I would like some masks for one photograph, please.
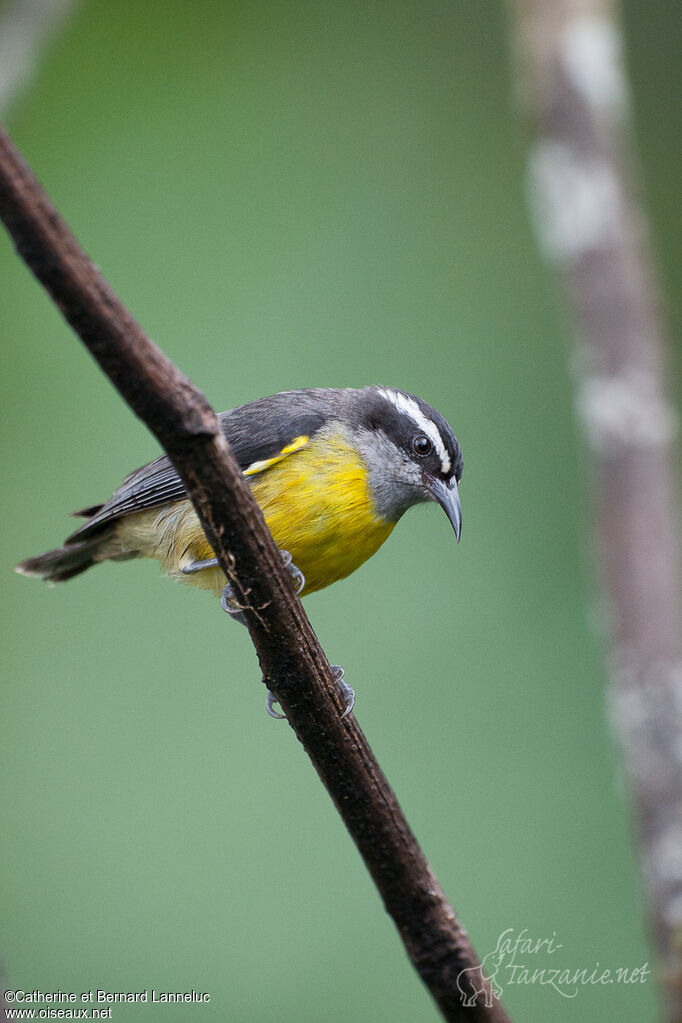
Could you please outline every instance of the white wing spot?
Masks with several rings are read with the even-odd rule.
[[[449,473],[451,468],[451,460],[439,431],[435,424],[427,418],[414,400],[401,392],[384,389],[379,389],[378,393],[387,400],[391,402],[397,410],[409,416],[423,433],[431,440],[440,459],[443,474]]]

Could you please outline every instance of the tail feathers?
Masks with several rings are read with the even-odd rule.
[[[15,572],[27,576],[41,578],[49,582],[60,582],[65,581],[83,572],[95,562],[95,556],[101,545],[101,538],[94,538],[67,544],[62,547],[23,561],[15,567]]]

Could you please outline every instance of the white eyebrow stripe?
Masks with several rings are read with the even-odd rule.
[[[409,416],[415,423],[431,440],[440,459],[443,474],[449,473],[451,466],[451,460],[443,442],[441,434],[435,424],[425,416],[415,401],[403,393],[386,389],[379,389],[378,393],[393,404],[397,410]]]

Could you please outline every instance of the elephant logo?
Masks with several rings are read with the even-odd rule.
[[[502,996],[502,988],[496,983],[495,979],[505,956],[505,952],[497,949],[485,955],[479,965],[461,970],[457,978],[457,985],[463,998],[462,1007],[474,1007],[477,1003],[479,996],[483,996],[485,1008],[493,1008],[493,998],[498,999]]]

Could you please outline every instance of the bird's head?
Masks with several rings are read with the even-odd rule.
[[[430,501],[438,502],[446,513],[459,540],[461,532],[462,519],[458,488],[462,474],[463,462],[461,449],[452,429],[443,416],[422,400],[399,389],[373,386],[358,391],[353,416],[354,441],[368,468],[370,488],[377,512],[388,521],[397,521],[408,508],[415,504]]]

